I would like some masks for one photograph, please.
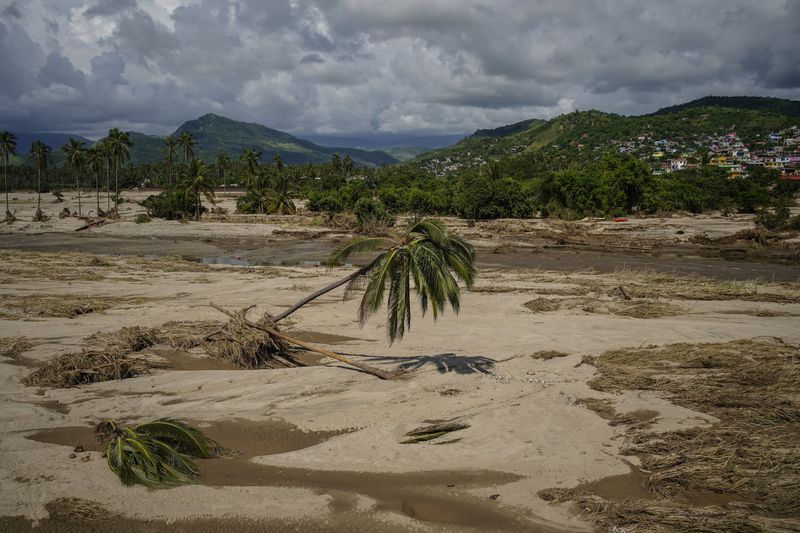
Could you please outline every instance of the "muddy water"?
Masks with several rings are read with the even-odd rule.
[[[445,528],[473,528],[479,531],[557,531],[538,524],[489,500],[482,499],[465,492],[467,488],[498,486],[521,478],[515,474],[487,471],[440,471],[384,474],[380,473],[337,471],[323,471],[262,465],[251,461],[253,457],[287,452],[313,446],[350,430],[305,432],[282,420],[259,422],[240,420],[225,420],[212,422],[192,422],[230,451],[227,457],[198,461],[202,483],[212,486],[275,486],[305,488],[332,497],[329,505],[333,518],[327,526],[358,519],[342,531],[376,531],[364,526],[375,519],[357,509],[359,494],[375,500],[375,509],[401,513],[427,525]],[[66,427],[44,430],[29,436],[31,440],[94,451],[102,448],[95,438],[91,427]],[[201,526],[198,531],[216,531],[219,526],[211,521],[209,530]],[[309,523],[308,531],[318,531]],[[279,532],[282,527],[267,528]],[[152,531],[162,531],[157,526]],[[247,527],[238,530],[250,531]]]
[[[123,238],[98,235],[50,233],[38,235],[26,235],[12,234],[0,235],[0,248],[53,252],[64,251],[78,251],[103,254],[162,256],[180,256],[188,259],[211,264],[248,265],[315,265],[326,259],[343,241],[333,238],[303,240],[298,239],[242,238],[166,239],[162,238]],[[797,264],[770,263],[697,256],[655,250],[651,253],[592,250],[579,250],[568,248],[545,248],[531,250],[527,249],[498,253],[485,249],[478,249],[478,266],[509,268],[536,268],[560,271],[570,271],[592,269],[601,272],[611,272],[622,269],[677,273],[682,275],[693,274],[724,280],[739,280],[761,278],[770,281],[796,281],[800,279],[800,269]],[[356,264],[365,262],[367,257],[355,259]]]

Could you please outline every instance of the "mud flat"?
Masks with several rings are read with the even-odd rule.
[[[84,295],[108,303],[87,313],[37,313],[0,319],[0,530],[19,531],[226,531],[234,528],[241,531],[589,531],[598,526],[673,531],[702,518],[706,527],[724,531],[732,516],[741,524],[788,530],[796,526],[797,446],[782,429],[796,425],[800,282],[789,276],[701,276],[634,268],[604,272],[575,265],[558,269],[483,264],[475,287],[463,295],[460,315],[444,314],[436,323],[414,311],[412,330],[402,342],[389,345],[380,315],[359,329],[356,302],[333,292],[299,311],[286,326],[306,339],[388,370],[406,369],[405,379],[382,381],[328,359],[311,360],[305,367],[246,370],[210,358],[199,346],[182,349],[159,343],[136,354],[163,363],[127,379],[96,382],[74,387],[25,386],[23,380],[47,361],[119,335],[123,327],[164,328],[170,323],[208,324],[225,318],[207,305],[210,300],[233,310],[257,303],[252,313],[280,311],[315,289],[353,271],[346,267],[212,264],[144,252],[67,251],[52,235],[26,236],[32,241],[53,237],[53,249],[0,249],[2,292],[27,305],[55,295]],[[108,468],[90,428],[104,417],[132,423],[168,416],[193,422],[232,451],[228,456],[202,462],[200,484],[159,491],[122,486]],[[456,418],[470,421],[451,443],[400,444],[406,432],[421,425]],[[75,238],[64,230],[56,238],[90,242],[99,237]],[[490,255],[536,255],[532,248]],[[302,238],[315,246],[336,236]],[[203,231],[202,223],[184,225],[192,232]],[[185,240],[219,248],[192,235]],[[110,244],[132,239],[112,234]]]

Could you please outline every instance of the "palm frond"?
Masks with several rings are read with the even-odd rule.
[[[375,251],[387,245],[391,240],[385,237],[358,237],[350,241],[331,255],[326,263],[331,266],[341,264],[350,257],[356,253],[370,251]]]
[[[420,235],[430,240],[439,246],[446,246],[448,238],[448,233],[445,227],[440,221],[432,219],[425,218],[418,220],[412,220],[406,231],[407,235],[415,233]]]
[[[216,442],[204,435],[198,430],[181,421],[165,418],[132,427],[122,427],[110,420],[104,420],[95,428],[99,440],[108,442],[106,452],[108,466],[119,478],[124,485],[140,484],[153,488],[165,488],[177,485],[197,483],[198,469],[192,458],[209,458],[218,456],[223,449]]]

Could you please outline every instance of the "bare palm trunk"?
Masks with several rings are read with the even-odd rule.
[[[375,261],[374,261],[349,275],[314,292],[301,300],[288,309],[277,315],[272,319],[276,323],[281,320],[292,314],[305,305],[319,297],[339,287],[368,272],[374,267]]]
[[[10,214],[9,200],[8,179],[8,163],[7,159],[4,163],[4,180],[5,192],[6,214]]]
[[[110,171],[111,173],[110,167],[110,163],[106,168],[106,176],[107,204],[107,212],[110,211]]]
[[[118,181],[119,173],[119,161],[117,161],[115,165],[115,202],[114,200],[115,207],[118,211],[119,197]]]
[[[78,215],[80,216],[82,215],[81,204],[80,184],[79,177],[79,173],[76,173],[76,186],[78,205]]]
[[[37,210],[40,210],[41,202],[41,170],[37,168]]]
[[[100,212],[100,200],[99,179],[99,172],[95,171],[96,190],[96,194],[97,212],[97,216],[99,216]]]

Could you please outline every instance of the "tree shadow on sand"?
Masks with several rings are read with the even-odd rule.
[[[362,355],[374,363],[393,363],[397,365],[397,369],[404,372],[412,372],[420,369],[428,365],[433,365],[439,373],[454,372],[458,374],[471,374],[475,373],[488,374],[494,368],[496,361],[484,356],[476,356],[458,355],[454,353],[442,353],[433,355],[407,356],[372,356]],[[362,354],[347,354],[351,355],[360,355]]]

